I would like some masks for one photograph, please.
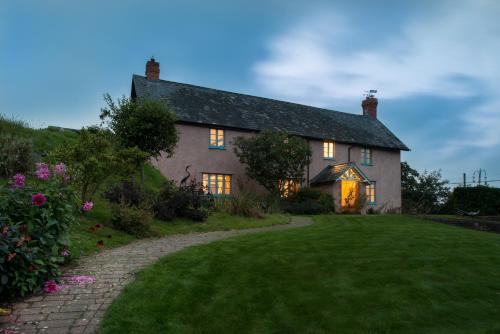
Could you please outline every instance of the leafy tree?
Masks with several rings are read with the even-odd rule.
[[[143,100],[141,99],[135,100],[124,96],[118,99],[116,104],[108,93],[104,98],[107,106],[101,110],[101,119],[117,137],[120,144],[124,147],[131,148],[136,147],[142,151],[148,153],[148,157],[153,157],[158,158],[163,151],[169,158],[174,152],[174,148],[178,140],[178,134],[175,125],[175,115],[164,101]]]
[[[303,182],[305,168],[310,162],[312,153],[308,143],[305,139],[287,134],[282,132],[274,132],[267,130],[255,136],[247,138],[241,137],[236,138],[235,143],[235,152],[242,163],[246,164],[246,171],[249,177],[253,178],[261,184],[273,195],[284,195],[286,191],[286,181],[292,180],[296,182]]]
[[[129,175],[136,171],[139,165],[147,158],[147,154],[136,148],[123,148],[117,145],[113,134],[107,130],[95,127],[83,128],[79,133],[79,137],[75,143],[67,143],[51,153],[51,159],[58,161],[64,161],[68,167],[68,173],[75,187],[78,189],[80,197],[83,201],[90,201],[93,197],[101,185],[110,177],[116,175]]]
[[[409,166],[408,162],[402,162],[401,166],[402,206],[403,212],[416,213],[430,213],[437,212],[447,199],[449,194],[448,181],[442,179],[441,171],[433,171],[431,172],[425,171],[421,174],[417,171]]]

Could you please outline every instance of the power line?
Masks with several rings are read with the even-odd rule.
[[[488,183],[495,182],[500,182],[500,179],[495,179],[497,180],[489,180],[485,181]],[[464,182],[450,182],[447,184],[464,184]],[[465,182],[465,184],[477,184],[477,182],[471,181],[467,181],[469,182]]]

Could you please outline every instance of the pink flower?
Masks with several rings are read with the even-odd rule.
[[[70,255],[70,254],[69,250],[66,249],[61,252],[61,256],[66,257]]]
[[[50,173],[48,165],[44,163],[37,163],[36,166],[36,171],[35,173],[38,178],[43,180],[47,180],[50,176]]]
[[[91,210],[92,210],[93,206],[93,202],[89,201],[85,202],[82,206],[82,211],[87,212]]]
[[[65,164],[61,162],[58,162],[54,167],[54,173],[59,175],[63,175],[65,174],[67,169]]]
[[[54,293],[62,289],[63,287],[63,286],[58,284],[53,280],[49,280],[45,282],[44,287],[44,291],[47,293]]]
[[[91,276],[81,275],[74,275],[76,276],[68,275],[66,275],[61,277],[65,281],[65,283],[76,284],[83,287],[84,286],[91,283],[95,282],[95,277]]]
[[[32,195],[32,204],[36,206],[40,206],[44,205],[47,201],[47,198],[41,193],[37,193],[39,194]]]
[[[23,188],[25,185],[25,176],[22,174],[18,173],[14,175],[12,184],[12,188]]]
[[[70,180],[70,176],[68,175],[64,175],[63,179],[64,181],[64,183],[68,183]]]

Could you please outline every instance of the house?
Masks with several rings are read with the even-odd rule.
[[[131,98],[165,99],[175,111],[178,119],[179,140],[173,156],[167,159],[163,156],[153,162],[165,176],[179,183],[189,173],[190,177],[203,184],[205,191],[216,196],[224,196],[236,193],[240,187],[259,193],[265,193],[265,189],[246,175],[245,168],[234,153],[233,140],[240,136],[252,136],[264,129],[282,131],[305,138],[310,144],[312,151],[312,160],[305,173],[305,186],[316,187],[334,196],[337,210],[351,208],[359,197],[365,199],[367,206],[382,210],[398,210],[401,205],[401,185],[400,152],[410,150],[396,136],[377,119],[377,99],[371,95],[362,101],[362,114],[358,115],[276,100],[163,80],[159,78],[160,70],[159,63],[152,59],[146,63],[146,76],[132,75]]]

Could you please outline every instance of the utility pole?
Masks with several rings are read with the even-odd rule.
[[[466,187],[466,173],[463,173],[463,186]]]
[[[481,185],[482,170],[480,167],[479,172],[479,180],[478,184]]]

